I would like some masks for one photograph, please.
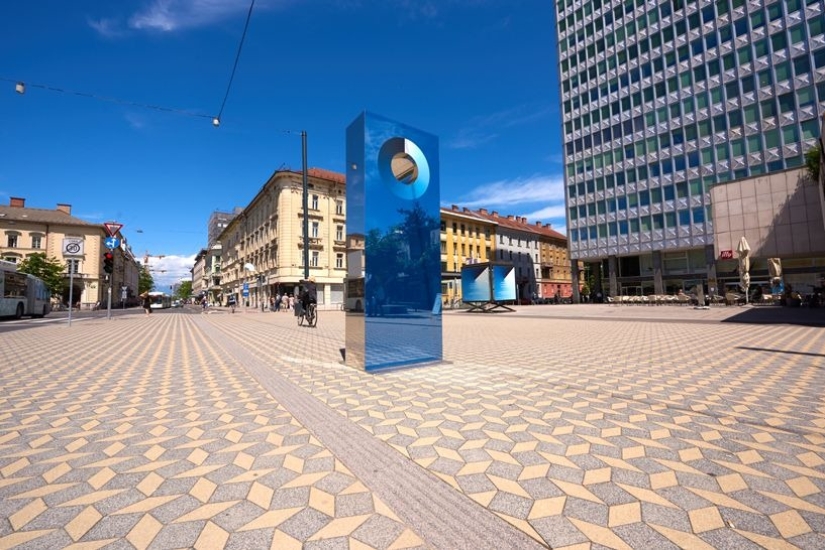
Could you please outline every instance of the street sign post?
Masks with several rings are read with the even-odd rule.
[[[104,245],[109,249],[114,249],[119,247],[120,245],[120,239],[110,236],[104,240]]]

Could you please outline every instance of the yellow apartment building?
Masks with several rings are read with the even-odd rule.
[[[467,263],[486,262],[492,259],[497,223],[487,219],[467,208],[460,208],[453,204],[449,209],[445,208],[440,209],[441,225],[440,230],[442,295],[442,299],[447,305],[461,300],[461,267]]]

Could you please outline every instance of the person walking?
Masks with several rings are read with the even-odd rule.
[[[142,302],[142,306],[145,311],[145,315],[149,315],[151,312],[151,301],[148,292],[145,292],[140,295]]]

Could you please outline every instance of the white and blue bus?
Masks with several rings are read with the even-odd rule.
[[[0,260],[0,317],[13,317],[18,319],[24,316],[43,317],[51,311],[50,298],[51,294],[46,285],[42,280],[32,275],[18,272],[16,263]]]
[[[150,308],[153,309],[162,309],[171,308],[172,302],[171,296],[165,293],[161,292],[149,292]]]

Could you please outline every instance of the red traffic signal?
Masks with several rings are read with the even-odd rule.
[[[108,274],[113,273],[114,255],[110,252],[106,252],[103,256],[103,265],[104,271]]]

